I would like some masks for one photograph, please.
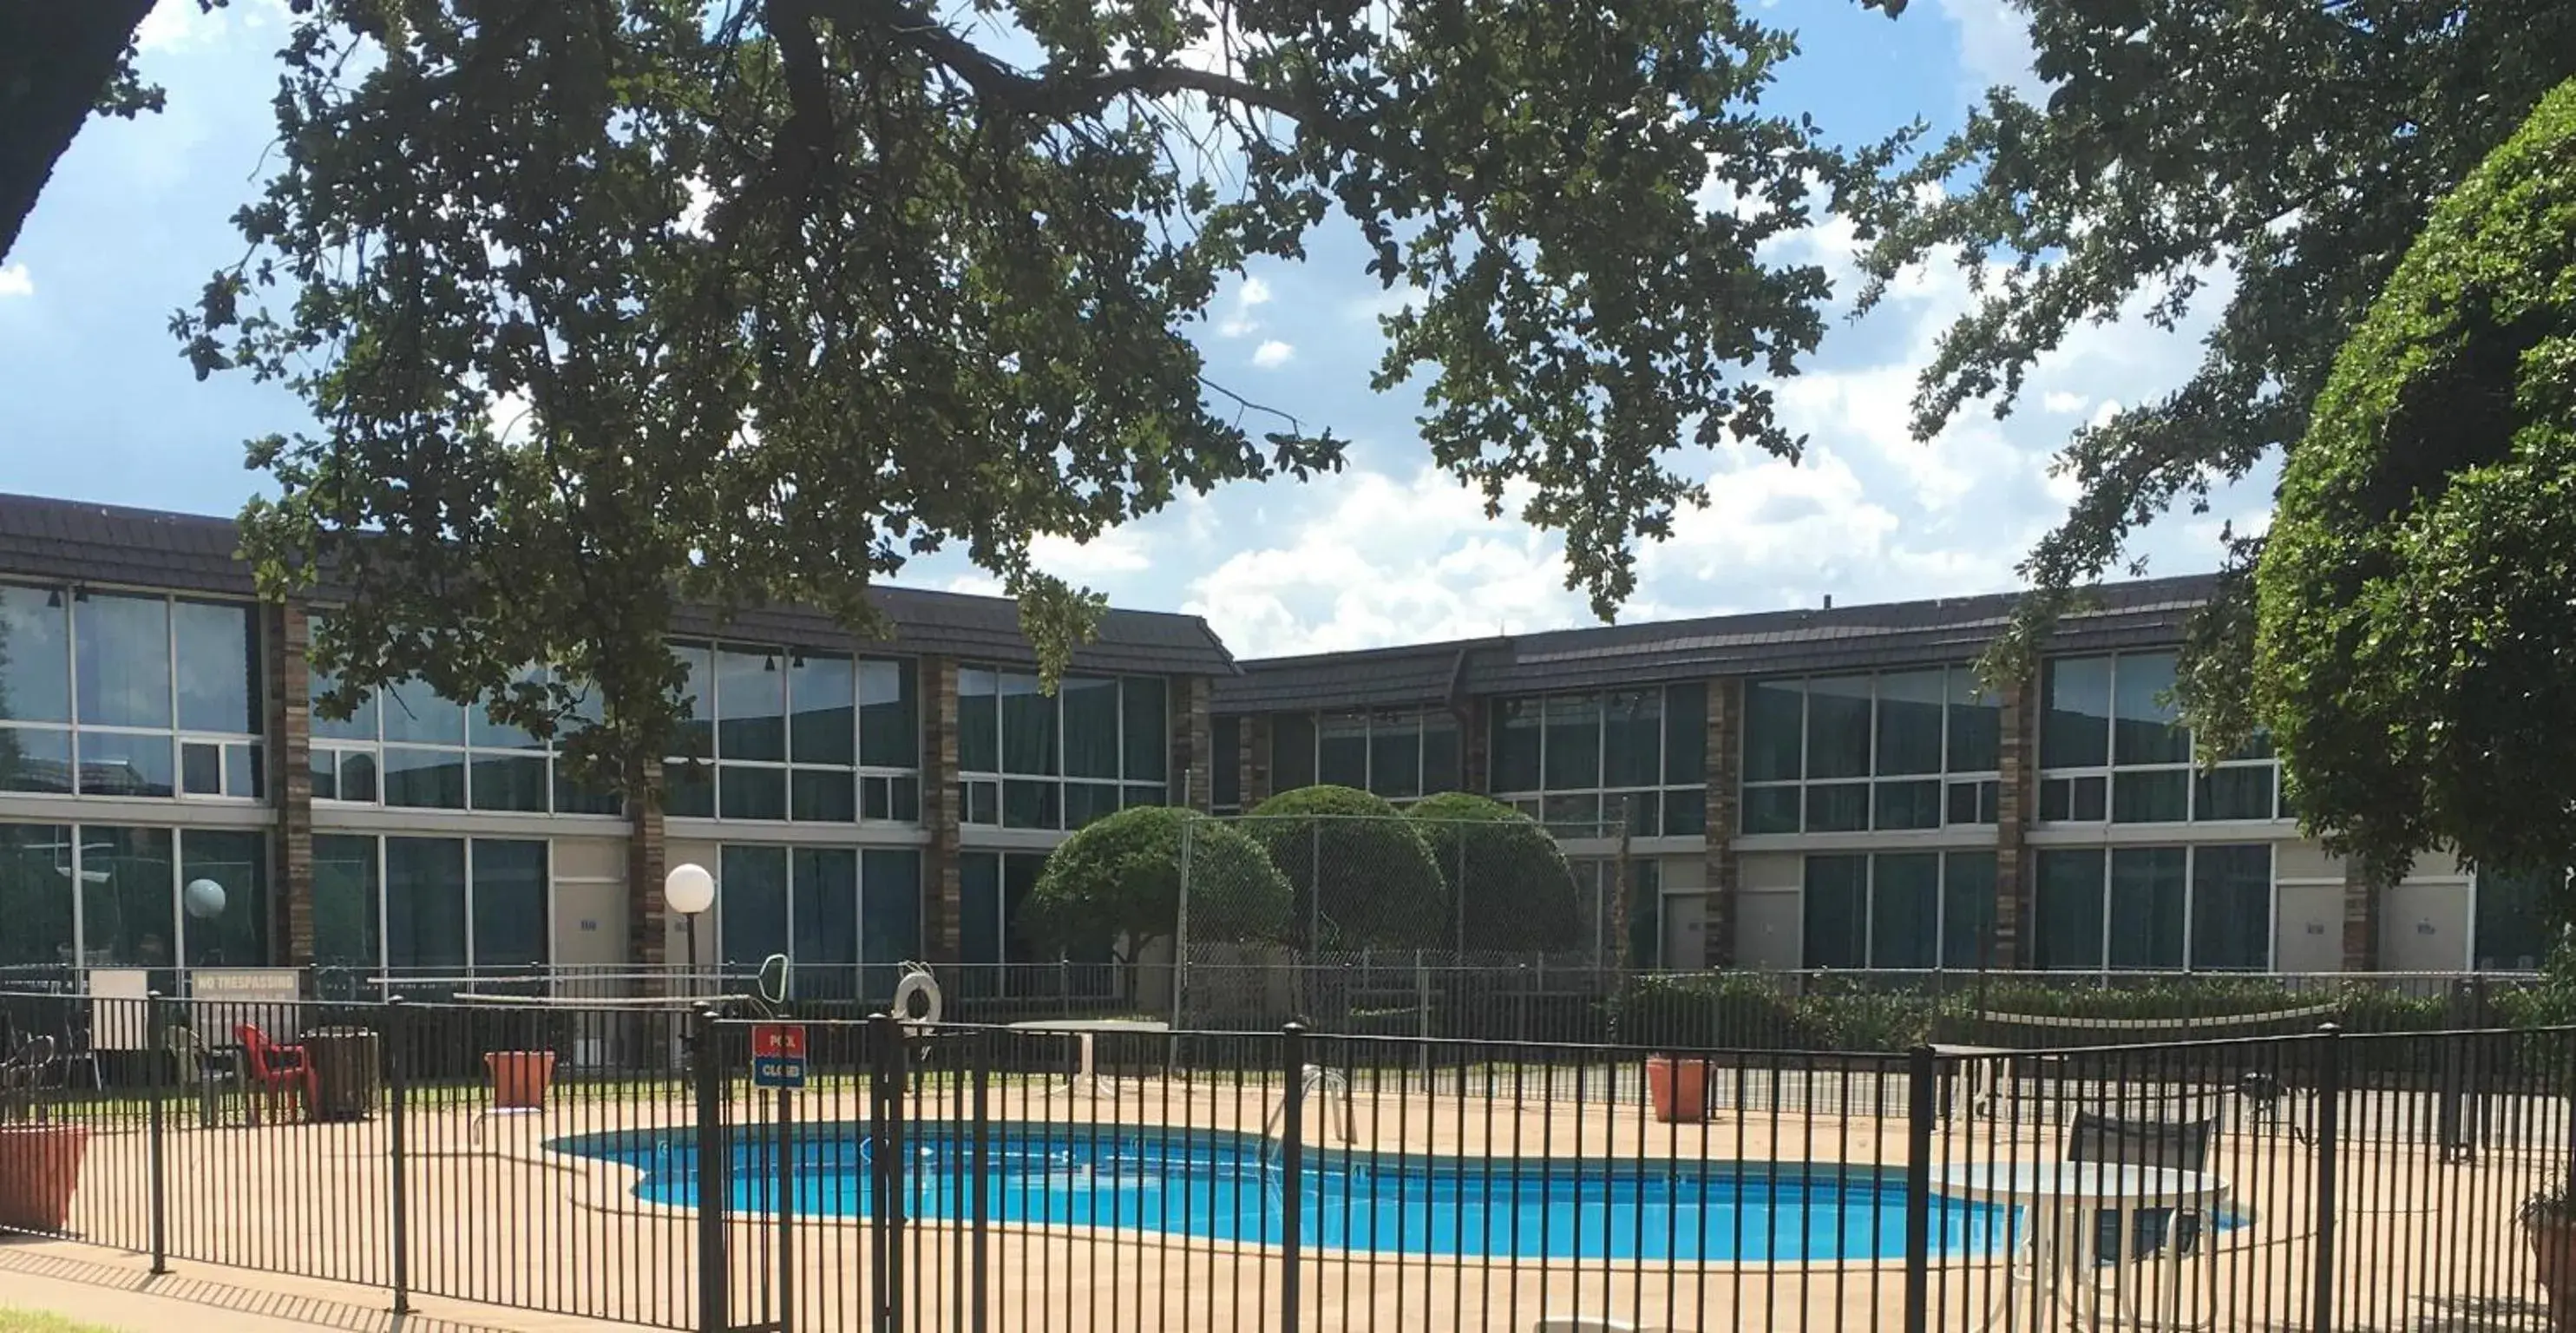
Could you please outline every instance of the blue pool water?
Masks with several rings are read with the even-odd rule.
[[[1325,1149],[1309,1150],[1303,1174],[1301,1239],[1310,1247],[1438,1256],[1716,1262],[1868,1261],[1903,1257],[1903,1172],[1751,1162],[1665,1163],[1610,1160],[1535,1162]],[[980,1174],[982,1215],[998,1223],[1077,1225],[1256,1243],[1282,1240],[1284,1175],[1272,1144],[1233,1132],[1132,1127],[1075,1128],[998,1122],[986,1126],[980,1151],[971,1127],[922,1122],[905,1126],[904,1212],[920,1220],[974,1218]],[[874,1142],[862,1124],[800,1126],[793,1154],[793,1211],[811,1216],[872,1215]],[[699,1196],[692,1131],[625,1131],[556,1140],[554,1149],[638,1168],[637,1196],[656,1203],[693,1207]],[[2005,1209],[1936,1198],[1931,1227],[1935,1252],[1953,1256],[1993,1252],[2005,1242]],[[777,1191],[778,1151],[765,1134],[750,1133],[735,1142],[729,1196],[737,1212],[770,1213]]]

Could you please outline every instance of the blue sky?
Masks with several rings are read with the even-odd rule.
[[[241,467],[242,441],[301,421],[301,406],[280,390],[231,375],[197,383],[165,329],[168,316],[243,245],[227,220],[261,180],[282,21],[273,0],[242,0],[208,17],[190,0],[164,0],[145,29],[144,73],[169,88],[169,110],[134,122],[92,121],[63,160],[0,275],[0,490],[211,513],[233,512],[260,481]],[[1189,501],[1088,546],[1042,543],[1045,565],[1126,605],[1204,614],[1240,656],[1287,653],[1591,623],[1584,599],[1565,589],[1558,543],[1512,520],[1485,521],[1474,498],[1426,468],[1410,392],[1370,393],[1383,297],[1365,276],[1350,232],[1328,229],[1303,265],[1266,265],[1222,293],[1202,336],[1212,377],[1355,441],[1351,469],[1319,483],[1241,486]],[[1673,540],[1646,550],[1628,619],[1993,591],[2014,586],[2014,562],[2060,513],[2067,493],[2047,465],[2069,429],[2106,408],[2168,389],[2195,359],[2200,320],[2169,336],[2134,320],[2078,330],[2035,376],[2019,411],[2003,422],[1973,413],[1929,445],[1904,432],[1913,373],[1967,295],[1958,274],[1943,267],[1917,276],[1864,322],[1840,318],[1806,373],[1780,386],[1785,415],[1811,442],[1799,467],[1746,453],[1687,451],[1680,466],[1711,481],[1712,507],[1684,517]],[[2017,21],[2000,0],[1921,0],[1897,23],[1843,0],[1775,0],[1765,20],[1799,29],[1804,47],[1768,104],[1808,112],[1837,138],[1877,137],[1917,114],[1943,126],[1985,85],[2030,77]],[[2269,474],[2221,497],[2212,515],[2168,519],[2142,547],[2158,573],[2210,568],[2220,521],[2261,522]],[[945,558],[908,569],[904,582],[981,591],[991,581]],[[1849,239],[1826,228],[1796,240],[1837,273],[1850,293]]]

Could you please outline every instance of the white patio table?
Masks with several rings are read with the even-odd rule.
[[[1929,1179],[1935,1195],[2020,1209],[2019,1235],[2027,1239],[2029,1263],[2040,1309],[2062,1311],[2076,1328],[2140,1329],[2140,1303],[2148,1275],[2127,1270],[2151,1265],[2161,1270],[2168,1311],[2179,1312],[2182,1280],[2187,1259],[2173,1223],[2152,1255],[2134,1254],[2138,1215],[2157,1210],[2201,1215],[2198,1252],[2215,1253],[2217,1220],[2229,1195],[2229,1183],[2212,1173],[2101,1162],[2007,1161],[1936,1168]],[[2102,1272],[2094,1257],[2103,1214],[2116,1214],[2118,1243],[2111,1295],[2118,1309],[2112,1323],[2101,1318]],[[2001,1284],[2003,1305],[1986,1313],[1989,1328],[2011,1302],[2010,1279]]]

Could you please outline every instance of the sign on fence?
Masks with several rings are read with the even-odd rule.
[[[807,1076],[806,1028],[800,1024],[766,1023],[752,1026],[752,1080],[755,1086],[765,1088],[800,1089],[805,1088]]]

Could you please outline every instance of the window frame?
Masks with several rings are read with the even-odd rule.
[[[1700,716],[1705,737],[1707,680],[1650,683],[1595,690],[1557,691],[1493,698],[1486,709],[1488,775],[1491,797],[1546,825],[1553,835],[1567,839],[1610,839],[1620,836],[1623,823],[1616,803],[1626,801],[1628,834],[1642,838],[1704,838],[1707,779],[1704,739],[1702,780],[1687,784],[1671,782],[1673,696],[1676,691],[1703,691]],[[1560,788],[1548,784],[1552,708],[1561,700],[1582,698],[1595,700],[1593,786]],[[1653,764],[1638,764],[1639,771],[1652,771],[1659,781],[1643,785],[1609,785],[1612,700],[1623,694],[1651,695],[1655,702]],[[1506,705],[1523,709],[1536,720],[1538,787],[1504,788],[1493,782],[1491,756],[1498,751]],[[1668,833],[1667,809],[1678,797],[1702,811],[1699,832]]]
[[[476,847],[478,843],[534,844],[543,850],[541,956],[537,963],[493,964],[493,968],[544,974],[551,989],[559,980],[554,963],[559,912],[558,861],[551,837],[508,837],[461,833],[390,833],[333,830],[316,836],[363,839],[372,853],[374,908],[374,949],[370,965],[374,979],[395,980],[389,972],[391,902],[388,857],[389,839],[400,838],[410,841],[462,843],[462,894],[459,900],[465,956],[460,975],[479,977],[482,973],[476,928]]]
[[[1172,677],[1126,673],[1072,672],[1077,679],[1106,682],[1118,703],[1111,743],[1117,753],[1116,777],[1068,776],[1065,692],[1061,687],[1046,695],[1052,710],[1053,754],[1046,773],[1021,773],[1008,770],[1010,748],[1001,685],[1007,677],[1034,677],[1034,671],[979,662],[961,664],[959,672],[982,671],[994,676],[994,769],[968,768],[962,751],[954,790],[962,826],[1045,832],[1072,832],[1095,819],[1128,807],[1171,804],[1171,706],[1176,693]],[[1153,681],[1160,687],[1157,752],[1164,756],[1161,778],[1132,774],[1129,748],[1131,683],[1135,681]],[[1035,819],[1014,820],[1014,794],[1035,798]],[[1108,805],[1089,805],[1090,819],[1073,819],[1075,789],[1081,789],[1084,800],[1095,802],[1109,796]]]
[[[58,737],[65,763],[63,789],[11,788],[5,795],[43,799],[115,798],[241,806],[261,804],[269,799],[267,720],[272,702],[267,689],[266,645],[254,602],[106,585],[4,579],[0,586],[46,594],[48,609],[58,612],[63,651],[64,711],[63,719],[0,719],[0,731]],[[77,609],[94,595],[161,604],[163,685],[169,723],[155,727],[82,720],[81,645]],[[182,714],[178,608],[182,605],[220,608],[244,615],[245,675],[254,730],[230,731],[188,725]],[[111,739],[166,748],[167,791],[95,790],[86,782],[85,738],[96,738],[104,754]],[[190,790],[189,761],[192,747],[215,750],[213,790]]]
[[[706,716],[690,722],[703,723],[711,754],[666,754],[664,765],[666,790],[705,788],[705,810],[666,811],[666,817],[765,827],[788,825],[848,827],[873,825],[915,827],[921,824],[922,675],[918,658],[861,654],[838,649],[712,638],[671,640],[672,651],[700,650],[709,668],[702,682],[692,676],[693,691],[704,701]],[[729,758],[723,754],[722,656],[727,652],[764,657],[777,676],[782,745],[780,759]],[[850,763],[797,761],[794,740],[798,712],[795,681],[797,669],[809,658],[833,658],[849,662]],[[912,680],[913,767],[866,764],[865,665],[871,662],[893,663]],[[850,817],[797,817],[800,774],[850,778]],[[726,771],[742,774],[741,781],[777,782],[779,814],[726,814]],[[884,816],[870,816],[871,808],[885,810]]]
[[[2032,961],[2031,971],[2105,975],[2213,972],[2234,975],[2255,975],[2273,972],[2279,959],[2280,840],[2240,840],[2214,839],[2184,843],[2162,842],[2036,847],[2030,901],[2032,912],[2030,936],[2035,950],[2046,938],[2046,876],[2039,871],[2047,858],[2055,854],[2099,855],[2101,863],[2097,902],[2101,920],[2091,964],[2053,965]],[[2220,849],[2237,849],[2260,846],[2266,854],[2265,922],[2259,962],[2247,967],[2208,965],[2195,956],[2198,951],[2196,925],[2202,852]],[[2112,962],[2114,938],[2118,928],[2112,895],[2118,882],[2117,865],[2121,852],[2142,853],[2179,850],[2184,853],[2180,883],[2181,916],[2176,925],[2181,943],[2181,961],[2177,967],[2116,965]]]
[[[1279,719],[1291,719],[1309,740],[1309,771],[1318,785],[1329,780],[1322,767],[1329,719],[1358,716],[1364,724],[1357,736],[1363,750],[1362,782],[1355,785],[1400,807],[1464,785],[1465,733],[1453,711],[1436,705],[1405,708],[1380,707],[1321,711],[1302,710],[1271,716],[1275,774]],[[1380,734],[1392,738],[1409,737],[1413,743],[1414,763],[1413,794],[1397,795],[1380,790],[1377,771]],[[1450,736],[1459,779],[1458,786],[1444,788],[1433,784],[1432,736],[1444,731]],[[1334,738],[1348,741],[1352,733],[1342,732]]]
[[[197,966],[264,966],[277,956],[278,946],[270,921],[280,886],[272,849],[263,844],[258,884],[226,884],[228,913],[242,910],[255,924],[262,956],[253,962],[191,963],[190,918],[183,898],[191,862],[189,836],[238,837],[256,830],[110,819],[82,820],[10,819],[10,827],[61,834],[62,843],[28,845],[24,850],[55,850],[62,860],[51,869],[62,877],[70,900],[70,937],[65,968],[140,967],[181,971]],[[168,835],[168,875],[164,889],[167,907],[169,954],[164,960],[119,962],[100,957],[90,940],[88,860],[93,832],[114,830]],[[95,848],[103,851],[114,844],[101,842]]]
[[[1949,960],[1954,865],[1960,857],[1983,856],[1991,863],[1999,859],[1993,848],[1924,847],[1810,852],[1801,856],[1800,907],[1800,970],[1809,971],[1951,972],[1992,970],[1983,964],[1951,964]],[[1929,967],[1898,967],[1879,962],[1877,906],[1882,858],[1898,856],[1932,858],[1936,871],[1932,886],[1933,962]],[[1857,858],[1863,865],[1860,907],[1862,963],[1857,966],[1816,964],[1806,923],[1810,864],[1819,857]],[[1980,958],[1991,958],[1992,927],[1995,916],[1993,896],[2003,891],[1999,865],[1991,865],[1985,877],[1989,892],[1984,929],[1978,938]]]
[[[1892,833],[1934,834],[1946,831],[1995,828],[2000,818],[2001,769],[1953,769],[1953,713],[1962,703],[1955,682],[1963,674],[1972,682],[1967,702],[1990,700],[1999,713],[2002,703],[1976,683],[1974,665],[1947,663],[1853,672],[1807,673],[1746,679],[1743,688],[1748,720],[1737,727],[1736,773],[1748,772],[1753,740],[1749,717],[1755,687],[1795,684],[1799,702],[1797,778],[1738,779],[1737,837],[1805,837]],[[1931,772],[1887,773],[1881,772],[1884,680],[1921,675],[1939,673],[1940,759]],[[1813,777],[1814,682],[1868,680],[1867,773],[1856,777]],[[1881,823],[1893,790],[1929,785],[1936,817],[1931,823]],[[1813,815],[1819,804],[1817,789],[1827,789],[1827,802],[1857,794],[1863,814],[1855,827],[1819,827]],[[1795,827],[1756,827],[1758,812],[1795,809]],[[1972,818],[1957,818],[1963,799]]]
[[[2189,730],[2176,715],[2168,725],[2185,733],[2184,759],[2122,763],[2119,744],[2121,663],[2177,656],[2174,650],[2154,649],[2121,652],[2070,654],[2047,658],[2038,674],[2037,717],[2040,733],[2029,753],[2045,762],[2053,676],[2060,663],[2103,662],[2108,666],[2103,744],[2104,765],[2039,766],[2033,784],[2033,824],[2049,828],[2166,828],[2277,825],[2292,818],[2278,759],[2266,739],[2256,741],[2260,754],[2232,756],[2204,769],[2191,758]],[[2204,813],[2204,805],[2214,803],[2214,780],[2218,774],[2267,773],[2271,797],[2268,815],[2250,817]],[[2178,783],[2182,790],[2181,818],[2123,818],[2123,776],[2133,779],[2131,790],[2143,790],[2146,783]],[[2099,816],[2087,813],[2098,803]]]

